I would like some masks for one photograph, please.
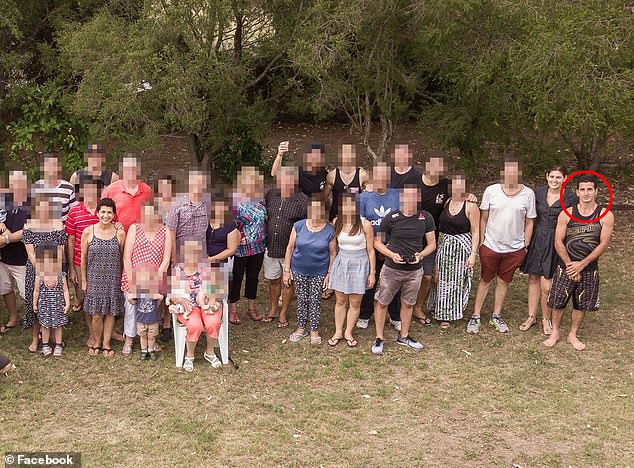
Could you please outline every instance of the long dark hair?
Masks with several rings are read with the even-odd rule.
[[[354,203],[355,209],[354,222],[348,234],[351,236],[359,234],[362,230],[362,221],[360,215],[360,211],[358,201],[354,193],[343,193],[341,199],[341,205],[339,208],[338,215],[336,219],[334,228],[336,237],[340,234],[343,228],[344,221],[343,220],[343,210],[344,200],[351,199]]]

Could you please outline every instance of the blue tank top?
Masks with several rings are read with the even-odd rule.
[[[329,245],[334,236],[334,229],[331,224],[326,224],[319,232],[313,232],[308,229],[306,225],[306,220],[299,220],[294,225],[296,236],[296,242],[291,261],[291,270],[295,273],[305,276],[325,276],[328,270],[330,257],[329,252]]]

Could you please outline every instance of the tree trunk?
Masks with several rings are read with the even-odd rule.
[[[393,124],[390,118],[387,117],[382,114],[380,117],[381,129],[381,135],[379,145],[377,152],[377,157],[384,162],[387,158],[388,149],[388,145],[391,140],[393,136]]]
[[[236,24],[234,38],[234,59],[236,63],[240,63],[242,58],[243,48],[243,36],[244,16],[235,11],[235,20]]]
[[[204,160],[205,154],[203,149],[200,143],[200,140],[197,135],[192,133],[188,133],[187,138],[188,152],[190,156],[191,162],[194,165],[199,165]]]
[[[582,170],[587,169],[594,170],[598,170],[603,158],[605,151],[605,147],[607,140],[606,136],[602,135],[589,141],[582,141],[578,144],[570,143],[577,160],[578,169]]]

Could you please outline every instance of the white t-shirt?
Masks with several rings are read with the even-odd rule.
[[[500,183],[486,187],[480,207],[481,210],[489,210],[489,217],[486,225],[484,245],[498,253],[507,253],[517,251],[525,247],[525,218],[537,218],[534,191],[524,185],[517,195],[509,196],[504,193]]]

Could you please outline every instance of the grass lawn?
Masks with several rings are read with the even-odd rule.
[[[585,352],[575,352],[564,340],[553,350],[544,349],[538,328],[522,333],[516,329],[526,316],[526,276],[516,276],[504,312],[512,332],[504,337],[487,324],[478,336],[467,336],[464,321],[448,331],[414,325],[412,334],[427,346],[421,353],[396,346],[394,331],[390,328],[384,357],[372,356],[373,326],[356,334],[361,346],[349,350],[344,341],[335,348],[286,341],[292,328],[284,330],[247,320],[230,331],[232,358],[239,367],[210,368],[202,359],[202,345],[198,350],[195,373],[190,374],[174,369],[173,350],[169,345],[158,362],[138,362],[136,352],[129,360],[118,352],[114,359],[87,356],[83,326],[78,315],[64,337],[68,344],[64,357],[56,360],[26,353],[29,335],[14,330],[0,338],[0,351],[10,355],[19,369],[8,377],[0,377],[0,451],[69,450],[81,452],[84,466],[280,466],[569,466],[634,466],[634,329],[630,308],[634,301],[631,238],[618,238],[601,261],[601,312],[586,317],[581,338],[589,345]],[[321,331],[325,339],[333,332],[333,300],[326,303]],[[631,231],[632,221],[622,223],[617,214],[617,234]],[[260,298],[266,301],[267,293],[263,283]],[[490,309],[487,305],[484,318],[488,320]]]

